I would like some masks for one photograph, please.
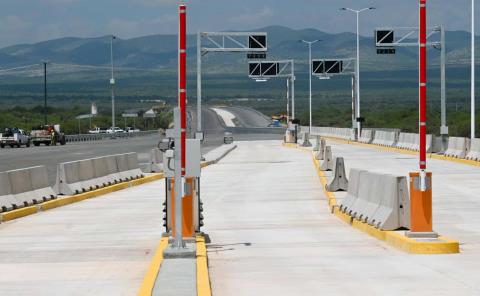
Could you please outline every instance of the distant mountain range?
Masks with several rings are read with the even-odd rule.
[[[72,37],[56,39],[33,44],[21,44],[7,47],[0,49],[0,68],[14,67],[38,63],[42,60],[48,60],[60,64],[76,64],[96,66],[109,66],[110,60],[110,40],[108,36],[93,38],[76,38]],[[296,30],[280,26],[263,27],[252,31],[264,31],[268,33],[269,52],[268,59],[295,59],[299,65],[305,67],[308,54],[306,45],[299,42],[300,39],[322,39],[321,43],[313,46],[314,58],[354,57],[355,53],[355,34],[347,33],[331,34],[314,29],[308,29]],[[116,39],[115,44],[115,64],[120,67],[133,68],[158,69],[169,71],[174,71],[176,66],[177,50],[177,35],[152,35],[129,39]],[[377,55],[372,32],[372,37],[361,37],[362,70],[379,70],[412,69],[417,66],[417,48],[398,48],[396,56]],[[446,33],[447,47],[447,58],[448,64],[463,67],[469,65],[470,33],[462,31],[450,31]],[[238,54],[209,54],[206,58],[206,71],[215,72],[242,72],[246,68],[239,69],[238,64],[245,64],[246,56]],[[196,55],[196,36],[190,35],[188,39],[188,50],[189,60],[194,63]],[[429,51],[430,65],[439,65],[439,51],[433,49]],[[190,71],[194,71],[194,67],[190,66]]]

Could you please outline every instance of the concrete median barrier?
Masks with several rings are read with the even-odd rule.
[[[19,203],[19,202],[12,194],[8,174],[7,172],[0,172],[0,204],[1,212],[4,212],[9,211],[18,207],[24,207],[23,203]]]
[[[49,185],[48,181],[46,168],[42,166],[15,170],[0,173],[0,205],[3,212],[32,205],[37,204],[54,199],[57,195]]]
[[[467,154],[468,143],[467,138],[455,137],[450,137],[448,143],[448,147],[446,151],[445,152],[445,156],[457,158],[465,158]]]
[[[325,153],[326,143],[325,139],[321,139],[320,141],[319,148],[318,152],[315,154],[315,158],[318,160],[324,160]]]
[[[64,163],[59,164],[57,168],[57,180],[54,188],[57,193],[63,195],[74,195],[90,191],[125,181],[129,181],[143,177],[143,173],[140,170],[136,153],[115,155],[77,161]]]
[[[375,132],[374,139],[371,144],[374,144],[382,146],[392,147],[396,144],[397,140],[397,132],[391,131],[382,131],[376,130]]]
[[[374,130],[371,130],[363,129],[361,133],[361,137],[358,140],[358,142],[362,143],[371,144],[374,138]]]
[[[400,133],[399,136],[398,141],[396,144],[396,148],[404,149],[409,150],[415,151],[419,151],[419,134],[413,133]],[[429,153],[433,151],[433,135],[429,134],[428,136],[427,134],[427,144],[426,142],[427,153]]]
[[[340,210],[354,218],[382,230],[394,230],[403,228],[408,229],[410,226],[409,211],[410,205],[407,178],[403,176],[396,176],[353,169],[350,172],[350,179],[347,197],[342,202],[340,206]]]
[[[317,135],[316,137],[315,135],[315,144],[313,148],[313,151],[319,151],[320,149],[321,141],[321,137]]]
[[[163,163],[162,165],[163,159],[163,153],[160,149],[156,148],[155,148],[151,150],[150,155],[150,160],[149,164],[148,171],[152,173],[158,173],[163,172]]]
[[[327,191],[332,192],[343,191],[347,191],[348,189],[348,181],[346,177],[344,161],[344,157],[336,157],[334,161],[334,172],[333,174],[334,178],[330,184],[326,187]]]
[[[353,205],[358,197],[358,192],[360,185],[360,176],[362,172],[366,172],[363,170],[355,169],[351,169],[350,172],[349,177],[349,181],[348,186],[347,195],[342,201],[339,207],[340,211],[344,213],[351,210],[352,205]]]
[[[303,134],[302,132],[302,145],[300,146],[305,147],[312,147],[312,145],[310,141],[310,134],[308,132],[304,132]]]
[[[324,159],[320,167],[321,170],[324,171],[333,171],[334,166],[332,152],[330,145],[325,147]]]
[[[477,138],[472,140],[470,145],[470,149],[466,157],[468,160],[480,161],[480,139]]]

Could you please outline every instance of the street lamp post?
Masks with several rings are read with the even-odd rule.
[[[376,8],[374,7],[367,7],[369,8],[365,8],[358,10],[353,9],[349,8],[341,8],[340,10],[346,11],[350,11],[356,13],[356,34],[357,38],[356,42],[357,44],[356,57],[357,55],[356,62],[356,92],[357,100],[356,104],[357,124],[357,137],[360,138],[361,136],[361,122],[359,121],[360,117],[360,44],[359,21],[359,17],[360,13],[361,13],[368,10],[373,10]]]
[[[312,130],[312,44],[322,41],[320,40],[308,41],[304,40],[300,40],[300,42],[302,42],[306,44],[308,44],[309,48],[309,134],[311,134]]]
[[[475,140],[475,83],[475,0],[472,0],[471,3],[471,138]]]
[[[112,133],[115,133],[115,86],[114,71],[114,67],[113,48],[113,43],[116,38],[114,35],[111,35],[110,45],[111,65],[111,77],[110,81],[111,89],[112,111]]]

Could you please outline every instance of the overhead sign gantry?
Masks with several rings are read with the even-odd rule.
[[[377,50],[377,54],[396,54],[396,47],[418,47],[419,31],[419,27],[383,27],[375,29],[375,39]],[[427,28],[426,34],[427,41],[426,46],[432,47],[440,51],[441,89],[441,124],[440,133],[445,140],[449,133],[446,118],[446,57],[445,34],[445,30],[443,25],[435,26],[436,27]]]
[[[249,77],[258,81],[265,81],[271,78],[287,78],[287,122],[288,122],[290,111],[290,94],[291,92],[292,104],[292,119],[295,119],[295,75],[294,60],[280,60],[276,61],[249,61]]]
[[[197,36],[197,136],[201,137],[202,129],[201,115],[202,95],[202,56],[203,56],[209,53],[246,53],[248,58],[252,58],[261,59],[266,58],[266,54],[268,50],[267,41],[267,33],[263,32],[200,32]]]
[[[355,91],[356,87],[355,83],[356,79],[355,62],[356,60],[352,58],[338,58],[334,59],[312,59],[312,75],[321,79],[329,79],[335,76],[351,76],[352,80],[352,128],[355,129],[357,125],[356,126],[356,122],[362,122],[363,120],[356,111],[356,100]]]

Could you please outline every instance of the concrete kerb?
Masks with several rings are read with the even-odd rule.
[[[340,219],[351,226],[387,243],[388,244],[402,251],[413,254],[456,254],[460,252],[459,242],[440,235],[436,241],[422,241],[409,238],[405,235],[405,231],[386,231],[378,229],[371,225],[362,221],[356,219],[344,213],[338,204],[335,194],[326,190],[327,179],[323,171],[321,170],[319,162],[311,151],[303,150],[312,155],[312,158],[318,175],[328,201],[328,205],[332,213]],[[353,184],[352,180],[355,179],[350,176],[350,184]],[[294,149],[298,147],[290,147]]]

